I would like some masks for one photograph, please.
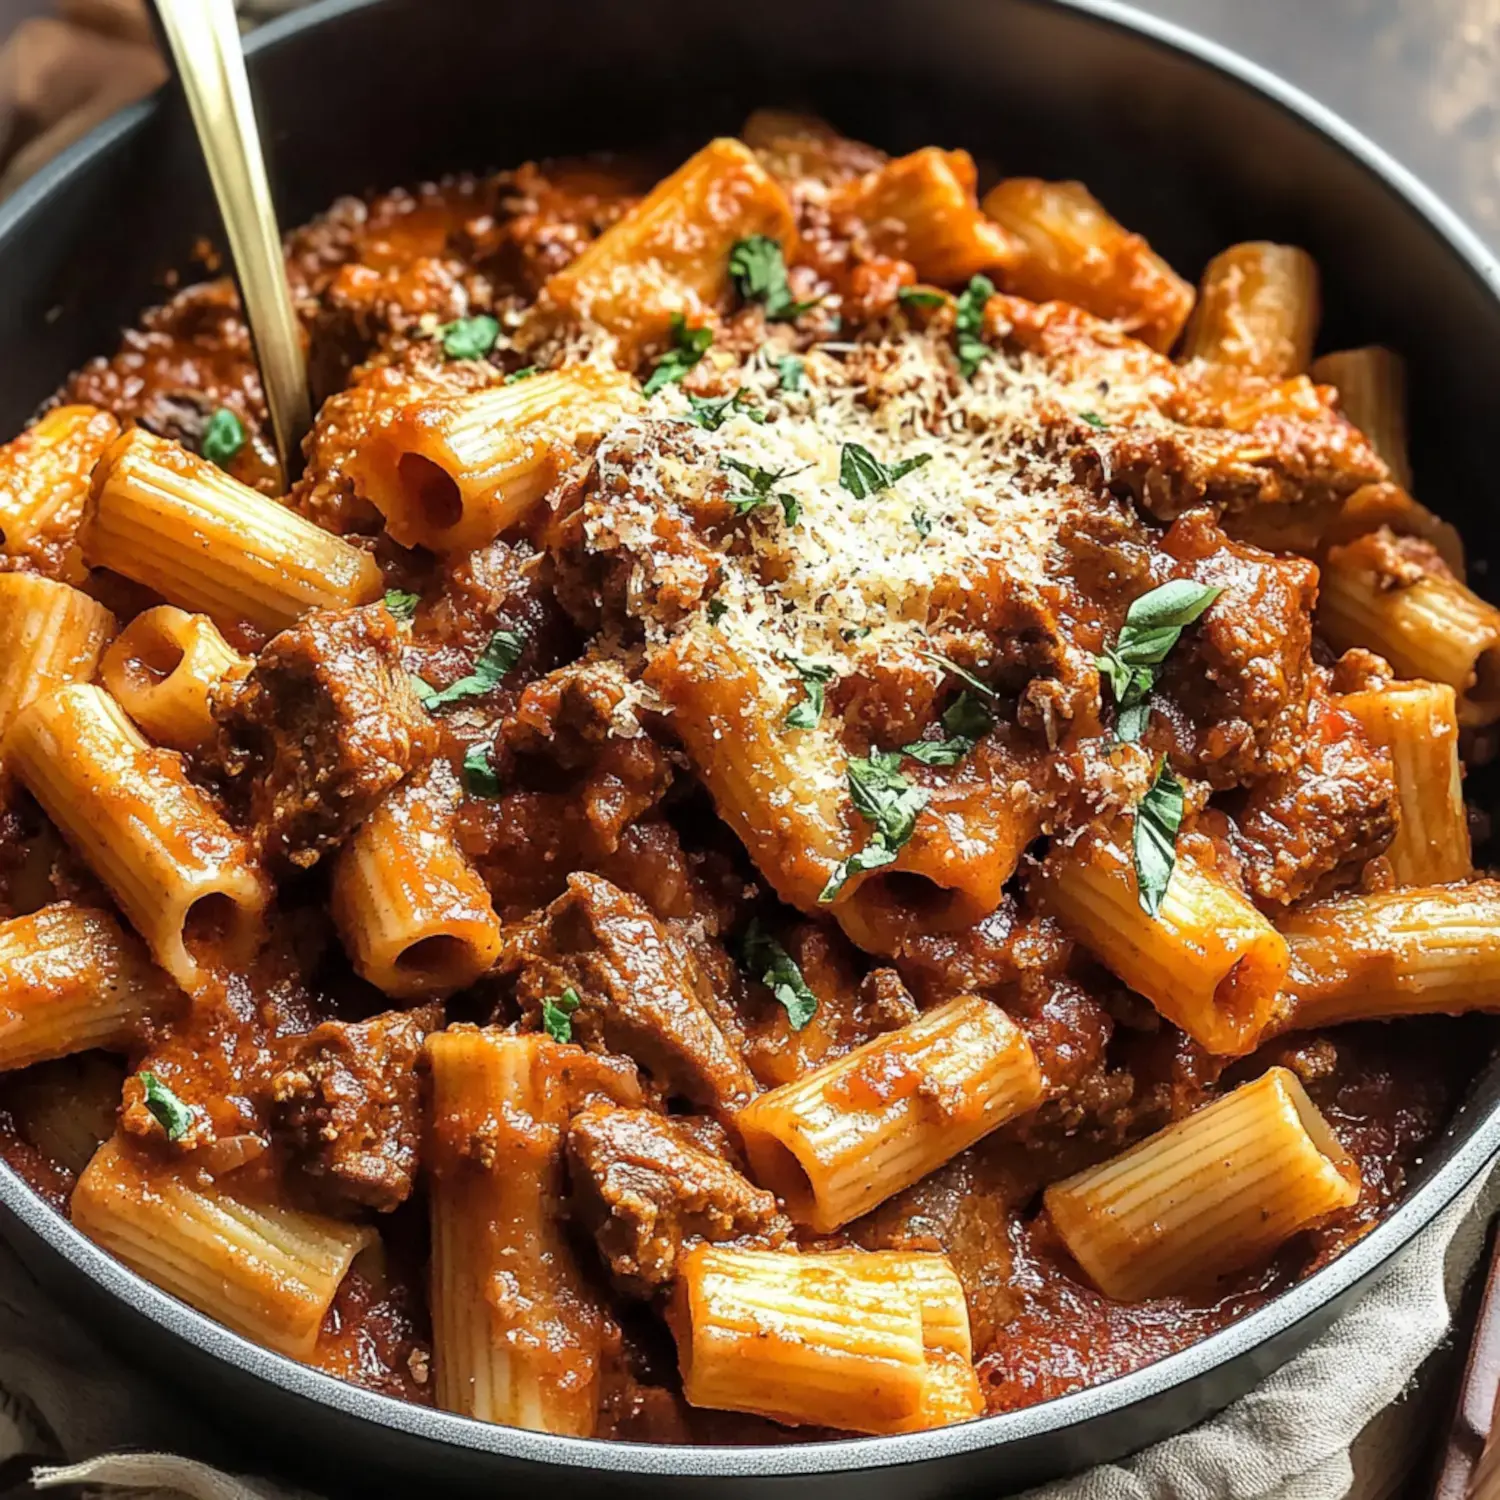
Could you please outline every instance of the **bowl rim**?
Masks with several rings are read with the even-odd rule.
[[[778,1446],[679,1446],[551,1435],[480,1422],[357,1387],[252,1342],[156,1287],[93,1243],[0,1161],[0,1205],[56,1255],[109,1296],[217,1362],[302,1400],[410,1437],[512,1460],[627,1475],[673,1478],[772,1478],[896,1468],[1042,1437],[1174,1392],[1295,1329],[1381,1270],[1463,1194],[1500,1152],[1499,1098],[1485,1110],[1463,1102],[1434,1148],[1449,1156],[1385,1219],[1331,1263],[1238,1320],[1180,1351],[1129,1373],[1043,1403],[930,1431]],[[1500,300],[1500,263],[1471,228],[1414,174],[1333,111],[1260,64],[1175,22],[1148,14],[1121,0],[1020,0],[1028,6],[1066,11],[1173,53],[1268,101],[1330,140],[1435,232],[1491,297]],[[111,116],[37,172],[0,209],[0,243],[46,207],[57,186],[136,130],[162,106],[160,92]],[[387,0],[320,0],[264,24],[245,41],[251,58],[324,23],[383,4]]]

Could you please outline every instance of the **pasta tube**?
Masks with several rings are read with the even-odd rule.
[[[1196,307],[1187,327],[1182,356],[1276,381],[1306,372],[1320,315],[1317,267],[1311,256],[1299,248],[1263,242],[1248,242],[1229,247],[1210,262],[1203,275]]]
[[[881,1256],[796,1254],[700,1244],[684,1254],[669,1319],[677,1342],[685,1399],[694,1406],[754,1413],[793,1425],[814,1424],[874,1434],[909,1430],[920,1423],[928,1383],[922,1312],[914,1286],[906,1273]]]
[[[171,1015],[182,999],[176,985],[150,961],[140,944],[107,912],[64,902],[0,923],[0,1069],[14,1069],[94,1048],[126,1050],[140,1040],[143,1026]]]
[[[474,550],[521,521],[557,481],[561,466],[581,443],[593,441],[640,403],[639,389],[629,376],[584,365],[574,365],[509,384],[456,396],[434,396],[407,405],[366,439],[346,467],[359,492],[383,513],[389,534],[404,546],[424,546],[439,552]]]
[[[1194,305],[1195,291],[1137,234],[1130,233],[1114,219],[1081,183],[1014,178],[1001,181],[983,198],[983,211],[1026,247],[1007,274],[1007,288],[1033,301],[1065,300],[1103,319],[1115,320],[1136,337],[1163,354],[1173,347]]]
[[[113,613],[79,590],[32,573],[0,573],[0,739],[20,712],[32,702],[69,683],[91,681],[106,644],[116,631]]]
[[[1408,454],[1405,369],[1403,360],[1386,348],[1372,346],[1327,354],[1314,361],[1309,372],[1317,383],[1331,385],[1337,390],[1342,411],[1367,438],[1399,487],[1410,491],[1412,480]]]
[[[1024,1033],[1000,1008],[980,997],[963,995],[793,1081],[758,1096],[738,1113],[735,1121],[756,1179],[781,1197],[793,1218],[823,1233],[831,1233],[924,1176],[1009,1119],[1037,1106],[1044,1094],[1040,1070]]]
[[[1119,1156],[1046,1189],[1044,1209],[1075,1260],[1099,1289],[1117,1301],[1131,1302],[1202,1289],[1263,1259],[1296,1233],[1357,1202],[1361,1187],[1358,1169],[1288,1068],[1275,1067]]]
[[[1242,893],[1180,854],[1155,917],[1140,908],[1131,857],[1115,839],[1087,835],[1073,844],[1056,846],[1042,868],[1044,901],[1066,928],[1108,968],[1208,1051],[1218,1055],[1239,1055],[1252,1049],[1269,1023],[1288,962],[1286,942]]]
[[[270,1203],[241,1198],[205,1180],[195,1168],[151,1162],[144,1150],[116,1137],[102,1145],[80,1178],[71,1201],[71,1217],[78,1228],[149,1281],[260,1344],[297,1359],[310,1360],[330,1304],[356,1255],[379,1241],[372,1229]]]
[[[124,574],[187,610],[207,613],[222,626],[245,621],[275,633],[314,608],[366,604],[382,596],[383,582],[375,559],[177,446],[134,427],[112,444],[97,466],[80,536],[85,562]]]
[[[70,582],[81,582],[85,572],[73,536],[88,494],[91,471],[101,454],[119,433],[119,422],[107,412],[85,404],[55,407],[14,440],[0,448],[0,553],[29,561]]]
[[[458,788],[445,762],[436,762],[430,770],[400,783],[363,822],[336,859],[330,900],[335,921],[357,972],[388,995],[405,998],[448,992],[468,985],[493,966],[501,949],[501,931],[487,887],[458,848],[452,833]]]
[[[211,694],[228,677],[249,671],[251,661],[230,647],[208,616],[191,614],[166,604],[143,612],[126,627],[104,656],[100,672],[102,682],[136,724],[154,743],[185,752],[197,751],[213,740],[217,728],[210,710]]]
[[[1467,815],[1462,792],[1455,696],[1451,685],[1412,681],[1342,696],[1338,702],[1359,721],[1371,742],[1390,751],[1400,813],[1396,834],[1385,853],[1397,882],[1403,885],[1438,885],[1465,879],[1473,872]]]
[[[577,1436],[593,1435],[599,1396],[599,1369],[604,1333],[602,1311],[579,1271],[560,1221],[565,1131],[569,1114],[563,1074],[578,1051],[540,1034],[515,1035],[463,1026],[427,1037],[432,1076],[431,1205],[432,1245],[431,1301],[437,1405],[488,1422]]]
[[[1343,1022],[1432,1013],[1453,1013],[1500,1008],[1500,882],[1481,880],[1468,884],[1353,895],[1293,912],[1281,924],[1292,958],[1286,989],[1292,1007],[1288,1028],[1322,1027]]]
[[[674,313],[696,327],[705,322],[730,291],[729,257],[737,241],[762,235],[789,246],[796,237],[792,209],[784,191],[742,142],[723,137],[708,144],[660,184],[543,286],[537,307],[606,329],[620,341],[622,363],[633,363],[649,345],[667,338]]]
[[[149,746],[110,695],[93,685],[68,687],[26,709],[4,739],[3,759],[61,832],[103,880],[162,968],[190,994],[213,973],[245,961],[256,949],[271,890],[244,843],[186,775],[176,754]]]

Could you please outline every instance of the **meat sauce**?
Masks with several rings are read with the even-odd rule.
[[[890,962],[869,958],[820,921],[785,926],[781,935],[819,1005],[804,1031],[728,958],[726,938],[765,886],[662,737],[608,739],[611,684],[579,672],[563,690],[547,674],[578,660],[586,637],[542,537],[520,535],[447,560],[394,545],[344,472],[349,452],[414,374],[458,392],[486,378],[433,352],[439,325],[481,313],[509,319],[655,180],[632,164],[592,161],[538,166],[343,202],[289,241],[288,264],[322,413],[288,503],[375,553],[389,587],[422,595],[410,640],[372,640],[388,623],[362,621],[335,644],[286,645],[273,694],[308,693],[308,735],[298,747],[268,729],[257,752],[253,699],[243,699],[248,759],[215,781],[242,820],[266,802],[285,879],[269,943],[255,963],[145,1043],[139,1061],[201,1115],[205,1147],[247,1173],[299,1162],[298,1190],[313,1207],[380,1212],[382,1252],[357,1263],[327,1314],[314,1363],[349,1382],[419,1403],[433,1400],[426,1294],[427,1204],[411,1117],[423,1030],[463,1019],[535,1026],[544,997],[576,987],[575,1038],[643,1063],[645,1096],[621,1126],[590,1118],[569,1137],[572,1166],[588,1181],[568,1231],[591,1280],[649,1296],[669,1279],[676,1248],[707,1225],[764,1242],[946,1250],[965,1286],[986,1409],[1010,1412],[1142,1368],[1246,1314],[1365,1233],[1400,1196],[1489,1045],[1480,1023],[1416,1022],[1287,1037],[1223,1071],[1008,890],[996,911],[961,933],[907,938]],[[1232,843],[1206,811],[1190,834],[1266,899],[1303,895],[1389,838],[1389,789],[1369,766],[1303,756],[1301,711],[1322,680],[1303,631],[1317,570],[1227,539],[1203,508],[1150,535],[1114,495],[1063,524],[1066,569],[1044,585],[1046,615],[1085,656],[1104,647],[1131,597],[1169,577],[1200,577],[1230,592],[1236,606],[1192,637],[1164,674],[1149,744],[1219,790],[1258,777]],[[1300,1075],[1363,1174],[1358,1205],[1284,1247],[1274,1263],[1192,1298],[1121,1305],[1092,1290],[1036,1212],[1044,1185],[1109,1155],[1274,1060]],[[456,767],[476,748],[491,753],[503,790],[462,801],[458,834],[507,927],[502,963],[474,988],[387,1026],[389,1000],[350,972],[303,854],[336,841],[416,757],[408,740],[387,748],[377,777],[339,767],[339,736],[318,748],[319,704],[359,685],[380,650],[437,688],[460,679],[498,629],[525,637],[516,670],[461,711],[409,726]],[[1002,1003],[1028,1033],[1049,1100],[829,1239],[790,1228],[770,1194],[729,1183],[734,1107],[961,992]],[[223,278],[183,289],[66,384],[61,399],[95,405],[197,451],[213,412],[232,411],[248,434],[228,472],[270,497],[284,494],[245,321]],[[801,1441],[824,1434],[686,1406],[669,1342],[636,1302],[611,1302],[599,1435],[658,1442]],[[1029,625],[1040,604],[997,595],[993,633],[1011,655],[997,671],[1018,723],[1043,737],[1059,713],[1099,732],[1072,653],[1056,650]],[[891,315],[912,271],[898,256],[855,247],[802,203],[804,239],[791,290],[842,305],[846,336]],[[104,902],[92,877],[22,799],[12,799],[0,851],[3,915],[65,896]],[[873,659],[829,688],[832,706],[873,740],[913,738],[933,719],[932,686],[920,663]],[[22,1073],[0,1084],[0,1146],[13,1167],[59,1210],[87,1156],[61,1156]],[[1097,774],[1075,739],[1043,757],[1017,739],[1009,765],[1042,806]],[[890,1050],[841,1085],[853,1108],[907,1097],[921,1080]],[[1116,471],[1189,472],[1182,455],[1121,453]],[[625,1158],[650,1186],[651,1215],[606,1170]],[[98,584],[124,617],[151,600],[121,579]],[[1020,311],[1014,337],[1037,345],[1070,335]],[[128,1084],[122,1128],[146,1138],[152,1117]],[[725,348],[749,348],[766,330],[751,318],[721,331]],[[835,176],[867,171],[879,155],[846,142]],[[1297,835],[1290,869],[1270,856],[1287,827]],[[254,653],[267,643],[247,628],[231,644]],[[330,779],[353,789],[340,813]]]

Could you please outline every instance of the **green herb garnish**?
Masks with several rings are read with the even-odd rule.
[[[681,312],[671,314],[671,342],[669,348],[658,360],[644,386],[644,394],[649,397],[669,384],[680,382],[701,359],[713,341],[712,329],[705,327],[689,328]]]
[[[745,303],[759,302],[763,305],[767,319],[773,321],[791,321],[817,304],[817,300],[800,302],[792,298],[781,244],[768,236],[754,235],[736,242],[729,254],[729,272],[737,291]]]
[[[941,653],[929,650],[919,650],[917,654],[941,667],[965,683],[984,699],[993,702],[999,698],[996,691],[972,673]]]
[[[572,1029],[571,1018],[582,1002],[575,989],[568,987],[555,999],[548,997],[542,1001],[542,1019],[544,1030],[557,1043],[566,1044],[572,1041]]]
[[[995,294],[995,286],[988,277],[980,274],[972,277],[966,289],[958,298],[955,325],[955,353],[960,370],[965,378],[972,378],[981,363],[991,352],[990,347],[981,338],[985,305]]]
[[[792,1030],[801,1031],[817,1011],[818,999],[807,985],[799,967],[780,944],[764,932],[758,919],[752,919],[740,942],[740,958],[746,970],[768,987],[785,1010]]]
[[[519,369],[506,375],[502,383],[508,385],[520,382],[538,373],[538,366],[530,365]]]
[[[715,625],[719,623],[728,612],[728,605],[722,600],[715,598],[708,601],[706,610],[709,623]]]
[[[777,365],[781,389],[790,393],[800,391],[802,387],[805,363],[802,357],[794,354],[788,354],[778,358]]]
[[[690,411],[685,420],[709,431],[716,431],[733,415],[741,413],[754,422],[762,424],[766,421],[764,413],[749,404],[754,398],[751,392],[742,387],[730,396],[718,399],[701,398],[688,393]]]
[[[162,1127],[169,1141],[175,1142],[181,1139],[192,1126],[193,1110],[180,1099],[150,1071],[143,1071],[138,1076],[143,1086],[145,1106]]]
[[[930,516],[926,510],[919,507],[913,511],[911,517],[914,528],[923,540],[931,535],[933,528],[933,523]]]
[[[921,454],[888,467],[873,456],[868,449],[857,443],[844,443],[841,452],[839,483],[842,487],[857,499],[862,499],[890,487],[908,474],[930,462],[932,457],[930,453]]]
[[[949,766],[957,763],[974,748],[978,741],[993,725],[992,714],[981,700],[965,690],[945,710],[940,721],[948,737],[941,740],[918,740],[903,747],[903,754],[930,766]]]
[[[927,794],[908,780],[900,769],[902,753],[873,751],[866,759],[850,759],[845,777],[855,809],[874,826],[874,832],[864,847],[841,862],[819,895],[819,904],[831,903],[852,875],[891,864],[912,835],[917,817],[927,801]]]
[[[464,779],[466,788],[471,795],[488,798],[498,797],[501,791],[499,776],[493,762],[491,747],[476,743],[468,749],[463,762]]]
[[[221,468],[226,468],[243,447],[246,441],[246,433],[240,420],[229,408],[221,407],[213,412],[204,428],[200,444],[201,456]]]
[[[785,728],[812,729],[820,723],[825,701],[825,685],[836,676],[834,666],[789,656],[789,661],[798,673],[804,686],[804,698],[790,710],[784,721]]]
[[[1080,413],[1081,419],[1093,427],[1100,430],[1107,430],[1110,424],[1094,411],[1085,411]]]
[[[1157,915],[1164,899],[1176,861],[1176,839],[1182,820],[1184,805],[1184,789],[1163,759],[1158,762],[1152,785],[1137,805],[1134,816],[1133,855],[1140,907],[1151,917]]]
[[[411,622],[421,602],[419,593],[396,589],[386,590],[384,597],[384,604],[389,613],[402,622]]]
[[[1116,740],[1132,743],[1141,737],[1149,718],[1148,697],[1156,682],[1156,670],[1177,643],[1184,627],[1196,621],[1223,591],[1218,587],[1179,578],[1149,591],[1132,602],[1116,643],[1094,659],[1096,666],[1109,686],[1117,707]]]
[[[781,506],[786,524],[791,527],[799,519],[801,511],[800,502],[792,494],[775,491],[774,487],[806,468],[770,470],[751,465],[732,457],[721,457],[721,467],[736,473],[749,483],[750,489],[735,492],[728,497],[728,502],[737,515],[746,515],[772,500]]]
[[[935,308],[943,306],[947,300],[947,294],[933,288],[921,286],[903,286],[898,289],[897,296],[900,302],[908,307]]]
[[[493,690],[514,666],[524,650],[525,636],[520,631],[496,630],[476,662],[472,671],[443,690],[435,689],[418,677],[413,678],[418,696],[424,707],[430,712],[481,696]]]
[[[455,320],[440,326],[437,331],[445,354],[451,360],[476,360],[484,358],[490,354],[499,338],[500,324],[495,318],[485,313]]]

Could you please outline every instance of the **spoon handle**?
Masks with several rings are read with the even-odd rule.
[[[223,220],[258,361],[283,473],[289,482],[300,466],[300,444],[311,424],[310,398],[300,330],[293,310],[281,248],[281,239],[269,188],[232,0],[156,0],[162,29],[175,60]]]

